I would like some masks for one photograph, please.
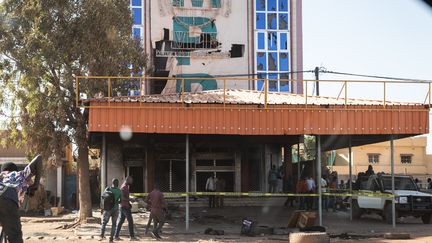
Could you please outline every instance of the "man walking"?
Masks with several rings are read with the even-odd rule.
[[[114,206],[113,204],[111,210],[104,210],[102,219],[103,217],[101,228],[101,239],[105,238],[104,237],[106,226],[109,221],[110,217],[112,221],[112,227],[111,229],[109,241],[113,243],[113,238],[115,234],[116,230],[116,225],[119,213],[119,204],[121,200],[121,192],[119,188],[119,180],[115,178],[112,181],[112,186],[105,189],[106,193],[110,192],[113,194],[114,200]]]
[[[212,175],[207,179],[206,186],[205,188],[207,192],[214,193],[216,190],[216,184],[217,180],[215,175]],[[215,195],[209,195],[209,208],[214,208],[215,206]]]
[[[115,238],[116,240],[120,240],[119,234],[120,235],[121,228],[126,218],[128,222],[128,227],[131,241],[132,240],[137,240],[134,233],[134,224],[131,210],[131,206],[129,196],[129,188],[131,184],[132,186],[133,181],[132,176],[128,176],[125,180],[126,181],[122,184],[121,188],[120,219],[117,226],[116,231]]]
[[[17,166],[13,163],[6,163],[1,166],[0,181],[0,224],[8,242],[15,243],[19,243],[23,242],[22,235],[22,228],[18,211],[20,203],[23,201],[25,194],[29,188],[29,195],[33,196],[38,187],[42,170],[42,157],[38,154],[23,171],[18,171]],[[29,187],[30,180],[32,176],[35,176],[33,184]]]
[[[268,175],[269,191],[271,193],[275,193],[276,191],[278,178],[278,174],[275,165],[272,165]]]
[[[152,232],[151,233],[152,237],[156,239],[162,239],[160,235],[161,231],[162,233],[162,228],[165,222],[165,219],[166,205],[163,193],[159,190],[159,185],[156,182],[153,189],[148,196],[146,201],[150,208],[150,219],[152,219],[154,223],[154,227]]]

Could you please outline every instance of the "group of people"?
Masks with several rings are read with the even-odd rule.
[[[114,203],[110,209],[104,209],[102,216],[102,221],[100,233],[101,240],[105,238],[105,231],[107,225],[111,218],[112,224],[109,240],[111,243],[115,240],[120,240],[120,233],[122,226],[127,218],[130,238],[132,240],[137,240],[134,230],[134,224],[132,214],[132,207],[129,195],[130,193],[129,189],[133,182],[133,177],[128,176],[119,189],[119,180],[115,178],[112,181],[112,185],[106,188],[104,192],[112,192],[114,199]],[[147,197],[146,202],[150,211],[149,221],[147,226],[147,230],[153,220],[154,227],[151,232],[152,238],[161,239],[160,233],[165,222],[166,209],[166,205],[163,193],[159,189],[157,182],[152,190]],[[121,218],[118,219],[119,213]]]
[[[218,192],[225,192],[226,188],[226,183],[225,179],[221,177],[217,178],[215,174],[208,178],[206,182],[205,189],[206,191],[211,193]],[[209,195],[209,208],[223,207],[224,205],[224,197],[221,195]]]

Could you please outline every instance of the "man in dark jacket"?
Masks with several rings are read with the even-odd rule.
[[[36,191],[39,184],[42,167],[42,157],[38,154],[23,171],[18,171],[17,166],[13,163],[6,163],[1,166],[0,179],[0,224],[2,227],[8,242],[19,243],[23,242],[22,235],[22,228],[18,211],[20,204],[23,200],[25,194],[27,191],[31,197],[34,193]],[[30,187],[29,184],[32,176],[35,176],[34,182]]]

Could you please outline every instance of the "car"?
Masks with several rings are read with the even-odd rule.
[[[351,212],[354,219],[358,219],[363,215],[369,213],[377,213],[382,216],[385,221],[390,224],[392,223],[392,198],[395,198],[396,217],[413,216],[420,218],[424,224],[431,224],[432,208],[432,194],[420,192],[412,177],[410,176],[405,176],[395,175],[395,188],[394,195],[392,194],[391,175],[385,174],[380,174],[378,175],[372,175],[360,182],[359,183],[359,191],[352,198],[352,208]]]

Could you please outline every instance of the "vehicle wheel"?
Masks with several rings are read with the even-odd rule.
[[[290,233],[289,238],[289,242],[292,243],[330,243],[330,239],[327,233],[319,232],[313,232],[311,233]]]
[[[390,203],[386,205],[384,209],[383,216],[385,217],[383,217],[386,223],[388,224],[392,224],[392,204]],[[397,211],[395,212],[396,216],[395,216],[397,220]]]
[[[422,215],[421,218],[423,223],[426,224],[431,224],[431,214],[424,214],[426,215]]]
[[[352,218],[355,219],[360,219],[362,214],[363,214],[363,210],[359,207],[357,200],[353,200],[352,203]]]

